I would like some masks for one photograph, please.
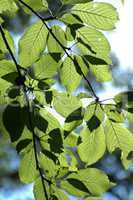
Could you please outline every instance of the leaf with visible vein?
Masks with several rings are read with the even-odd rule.
[[[33,148],[27,153],[26,153],[21,161],[19,171],[19,176],[21,181],[25,183],[31,183],[37,178],[38,174],[38,172],[36,168],[36,162],[35,157],[34,150]]]
[[[82,141],[80,145],[78,147],[78,152],[80,157],[83,162],[87,163],[87,165],[90,165],[94,163],[100,159],[103,155],[105,151],[106,147],[105,142],[105,140],[104,130],[101,124],[96,130],[95,128],[92,132],[87,128],[85,128],[81,131],[80,136]]]
[[[63,63],[60,68],[60,78],[62,83],[66,88],[68,92],[70,92],[76,90],[79,85],[82,78],[78,73],[77,74],[76,68],[73,62],[70,58],[67,57],[63,62]]]
[[[70,11],[70,13],[77,15],[78,15],[85,24],[90,25],[96,28],[104,30],[110,30],[114,28],[115,28],[115,23],[117,22],[118,18],[118,16],[116,10],[112,5],[108,3],[90,2],[91,3],[82,4],[78,4],[73,7]]]
[[[68,176],[65,181],[62,182],[62,186],[69,192],[70,191],[71,193],[70,187],[67,187],[67,184],[64,185],[65,182],[67,182],[75,188],[77,188],[80,192],[80,190],[82,191],[87,191],[87,188],[89,192],[94,195],[100,195],[107,191],[112,185],[112,184],[109,180],[107,175],[102,171],[98,169],[94,168],[88,168],[86,169],[82,169],[77,172],[78,173],[73,173]],[[81,184],[79,185],[78,186],[78,181]],[[84,190],[83,190],[83,186],[84,186]],[[82,183],[83,185],[81,188]]]
[[[106,141],[108,150],[111,154],[116,148],[119,148],[122,152],[121,156],[122,162],[125,168],[129,168],[128,167],[131,162],[131,160],[127,160],[127,157],[130,152],[133,151],[133,136],[130,131],[122,126],[121,124],[112,122],[111,120],[107,120],[106,123],[105,129],[106,137]]]
[[[48,32],[41,21],[37,21],[37,22],[30,26],[27,30],[22,37],[19,42],[19,55],[20,65],[23,65],[21,66],[26,67],[30,65],[36,61],[41,53],[41,52],[45,50],[46,45],[46,41]]]

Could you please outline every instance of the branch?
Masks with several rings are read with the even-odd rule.
[[[29,123],[31,130],[33,138],[33,143],[35,158],[36,164],[36,168],[38,169],[41,179],[43,187],[44,192],[45,194],[46,200],[50,199],[48,197],[48,196],[44,182],[43,174],[40,168],[37,154],[36,138],[36,136],[32,122],[32,108],[29,101],[27,93],[27,88],[25,84],[24,85],[24,81],[22,84],[24,92],[26,99],[28,111],[28,115]],[[4,42],[12,58],[17,70],[18,74],[20,78],[23,78],[21,74],[20,68],[18,63],[17,62],[13,53],[6,38],[4,31],[1,25],[0,26],[0,31]]]
[[[22,77],[19,65],[18,64],[12,51],[7,41],[4,31],[2,27],[2,25],[0,25],[0,30],[2,37],[7,49],[8,49],[8,50],[15,65],[18,72],[19,77],[22,78]]]
[[[35,157],[36,163],[36,167],[39,172],[40,175],[43,188],[46,199],[47,200],[49,199],[48,196],[46,188],[44,183],[44,179],[43,174],[39,165],[38,157],[37,152],[36,137],[36,136],[33,125],[32,120],[32,114],[33,114],[32,110],[32,106],[31,106],[27,95],[26,93],[26,98],[28,110],[28,114],[29,124],[32,131],[33,139],[33,144]]]
[[[41,17],[34,9],[30,7],[27,3],[23,2],[23,0],[17,0],[26,7],[41,20],[47,29],[50,34],[52,35],[55,40],[60,46],[64,51],[67,56],[74,62],[74,60],[69,54],[67,51],[67,50],[71,50],[71,48],[69,47],[65,47],[58,39],[52,31],[52,29],[48,27],[47,23],[45,22],[45,18]],[[81,73],[82,75],[85,81],[86,81],[90,88],[93,95],[96,99],[96,101],[99,101],[99,98],[96,94],[91,84],[87,78],[86,77],[84,73],[80,67]],[[51,18],[55,19],[54,17]]]
[[[53,37],[62,48],[64,50],[69,49],[71,48],[66,47],[63,45],[62,44],[54,34],[45,21],[46,20],[52,19],[56,19],[56,18],[52,16],[48,18],[46,18],[46,19],[41,16],[33,9],[26,3],[21,0],[17,0],[26,7],[34,14],[41,20],[47,29],[48,31]]]

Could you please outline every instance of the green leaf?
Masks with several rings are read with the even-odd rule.
[[[85,186],[80,180],[76,179],[77,180],[73,179],[69,179],[67,180],[63,180],[61,183],[61,188],[62,188],[70,194],[74,196],[81,197],[87,195],[89,192],[87,188]]]
[[[6,60],[2,59],[4,60],[0,60],[0,77],[2,77],[12,72],[16,72],[16,68],[13,62],[14,61]]]
[[[83,98],[92,99],[92,96],[84,92],[81,92],[76,96],[80,99],[85,99]]]
[[[47,6],[47,1],[45,0],[41,1],[43,0],[37,0],[39,1],[33,0],[23,0],[23,2],[24,2],[28,5],[33,9],[36,11],[40,12],[47,9],[48,5]],[[20,5],[24,10],[25,12],[29,14],[34,14],[30,11],[29,10],[29,9],[25,7],[25,6],[20,3]]]
[[[41,90],[46,90],[50,89],[50,87],[56,82],[52,79],[48,79],[44,80],[39,80],[38,84],[38,88]]]
[[[29,69],[30,71],[30,76],[34,79],[40,80],[43,79],[50,78],[54,76],[57,70],[58,64],[52,56],[53,55],[47,54],[46,54],[42,56],[41,57],[36,63],[35,61],[34,65]]]
[[[36,168],[36,162],[35,158],[34,149],[32,148],[29,152],[25,154],[20,163],[19,171],[19,175],[20,179],[23,183],[32,183],[38,176],[38,170]]]
[[[4,21],[0,16],[0,23],[1,25]],[[1,57],[0,56],[0,58],[1,58]]]
[[[108,66],[108,64],[111,64],[109,56],[110,48],[109,44],[107,40],[103,34],[94,29],[88,27],[84,27],[77,30],[77,39],[79,43],[78,42],[77,46],[80,50],[80,53],[84,55],[83,57],[83,60],[87,63],[86,65],[90,70],[96,78],[97,81],[102,82],[108,81],[112,80],[112,76],[111,71]],[[85,55],[86,54],[90,53],[89,54],[91,55]]]
[[[93,3],[79,4],[73,7],[70,11],[70,13],[74,14],[79,16],[83,22],[96,28],[104,30],[110,30],[114,28],[115,28],[115,23],[117,22],[118,18],[116,10],[111,4],[99,2],[95,2]]]
[[[60,68],[60,78],[62,83],[66,88],[68,92],[70,92],[76,90],[80,83],[82,77],[77,73],[75,66],[72,60],[68,57],[63,61],[63,63]]]
[[[14,87],[16,86],[16,88],[19,86],[16,86],[17,83],[17,80],[20,80],[18,76],[18,72],[16,72],[14,71],[14,72],[11,72],[3,76],[2,76],[2,79],[6,80],[7,82],[10,82],[12,84],[12,86],[15,85]],[[20,85],[18,84],[18,85]],[[10,88],[11,89],[11,88]],[[8,91],[7,91],[8,92]]]
[[[57,40],[49,33],[48,37],[47,42],[48,51],[51,53],[63,53],[64,55],[64,49],[65,48],[61,47],[61,45],[65,47],[67,47],[67,42],[66,38],[65,33],[62,28],[61,28],[58,26],[56,26],[54,25],[51,30],[57,39]]]
[[[71,113],[69,114],[65,120],[64,129],[65,131],[70,132],[74,129],[81,124],[82,124],[83,119],[84,111],[82,107],[79,108],[75,110]]]
[[[66,37],[68,41],[74,41],[76,36],[76,31],[80,28],[84,26],[81,24],[76,23],[72,24],[69,23],[66,28]],[[75,45],[76,47],[76,44]]]
[[[61,17],[60,20],[66,24],[68,25],[81,24],[83,23],[81,19],[80,20],[80,16],[79,18],[78,16],[74,14],[67,13]],[[69,40],[67,36],[68,42]]]
[[[49,104],[51,105],[53,98],[53,91],[50,89],[51,87],[55,82],[53,79],[44,79],[44,80],[42,79],[38,81],[37,80],[36,82],[34,78],[34,82],[35,85],[31,87],[34,88],[33,91],[33,96],[35,97],[34,102],[34,103],[44,107],[44,106]],[[32,78],[33,74],[29,73]]]
[[[87,55],[83,57],[92,65],[99,65],[99,66],[103,65],[107,65],[109,63],[107,63],[102,59],[95,56]]]
[[[118,108],[127,110],[127,111],[132,113],[133,111],[133,92],[131,91],[124,91],[126,92],[122,92],[118,94],[114,97],[114,101],[115,101],[118,107]]]
[[[78,73],[79,74],[83,77],[83,73],[86,77],[89,71],[89,68],[88,63],[83,59],[84,58],[78,55],[77,54],[74,58],[74,63],[76,70]]]
[[[79,138],[78,134],[77,134],[73,132],[72,132],[65,138],[64,142],[65,144],[71,146],[69,147],[73,147],[77,146],[78,138]]]
[[[64,193],[65,192],[57,187],[53,186],[52,187],[52,199],[57,200],[69,200],[68,196]],[[56,198],[55,199],[55,197],[56,197]]]
[[[47,134],[51,131],[57,128],[60,128],[61,127],[59,122],[51,113],[47,111],[43,108],[40,108],[39,112],[41,117],[45,119],[48,123],[48,126],[45,133]]]
[[[42,21],[38,21],[29,27],[21,38],[19,42],[19,55],[20,65],[23,65],[21,66],[26,67],[30,65],[36,61],[41,53],[41,52],[45,50],[46,45],[46,41],[48,32],[44,25]]]
[[[73,172],[78,170],[78,163],[77,158],[73,150],[68,148],[69,149],[65,149],[66,158],[68,163],[69,169],[69,171]]]
[[[84,118],[85,121],[87,122],[91,120],[93,116],[96,116],[101,123],[102,123],[104,119],[104,115],[105,115],[102,109],[101,108],[100,104],[96,104],[92,103],[93,104],[88,105],[85,111]]]
[[[58,170],[58,165],[55,163],[54,162],[50,157],[47,156],[49,155],[42,153],[40,153],[39,156],[39,161],[41,169],[43,169],[45,176],[50,178],[55,177],[56,174]]]
[[[50,148],[51,152],[56,153],[61,153],[63,150],[63,141],[62,134],[59,128],[55,129],[54,129],[49,133],[49,137],[48,142],[50,144]]]
[[[34,122],[33,125],[35,127],[36,127],[43,132],[46,133],[46,131],[48,127],[48,121],[40,114],[41,112],[41,110],[39,114],[39,112],[33,113],[34,117],[34,119],[33,117],[34,121],[32,120]]]
[[[54,98],[53,103],[55,110],[63,116],[66,117],[73,111],[79,108],[80,106],[81,108],[81,102],[78,100],[79,99],[71,94],[63,93],[57,93],[59,94],[55,94]]]
[[[4,30],[4,33],[10,47],[14,54],[15,52],[15,48],[13,39],[9,31],[8,33],[8,30]],[[5,54],[5,53],[9,53],[9,52],[6,46],[1,34],[0,35],[0,51]]]
[[[42,106],[47,105],[46,99],[45,92],[40,90],[41,91],[37,90],[39,91],[34,91],[35,98],[34,102],[39,105]]]
[[[126,117],[129,121],[130,123],[130,121],[133,122],[133,114],[129,112],[126,112]]]
[[[7,106],[4,111],[3,114],[3,123],[10,136],[12,142],[16,141],[17,140],[21,137],[23,129],[24,129],[23,111],[20,106],[19,104],[13,104],[14,103],[7,105]]]
[[[104,35],[99,31],[93,28],[87,27],[88,26],[84,26],[80,28],[76,31],[76,37],[79,43],[80,44],[77,44],[80,49],[82,54],[86,55],[87,54],[97,56],[99,58],[104,59],[107,63],[108,61],[109,60],[104,58],[107,58],[109,56],[110,48],[109,42],[108,41]]]
[[[107,63],[103,60],[96,57],[93,57],[94,61],[93,65],[92,63],[89,62],[93,62],[87,59],[89,58],[84,57],[85,61],[88,62],[88,66],[90,70],[95,77],[97,81],[101,82],[105,82],[113,80],[112,79],[112,74],[110,69],[108,65],[108,63]]]
[[[41,144],[42,149],[46,149],[50,151],[50,144],[48,142],[49,138],[50,140],[50,135],[49,135],[50,133],[53,134],[55,129],[55,134],[57,129],[60,129],[57,134],[62,134],[62,132],[60,124],[57,119],[52,115],[54,114],[52,114],[44,109],[45,108],[40,108],[39,113],[41,114],[39,114],[43,121],[45,121],[49,124],[43,123],[45,124],[41,127],[45,126],[43,127],[45,128],[41,129],[38,127],[38,122],[37,125],[37,131],[36,131],[39,138],[41,138],[40,142]],[[56,151],[57,152],[61,151],[62,147],[61,142],[59,148],[60,149],[55,150],[54,146],[52,146],[52,151]],[[52,144],[58,143],[58,141],[54,141],[56,142]],[[61,135],[60,136],[61,138]]]
[[[78,146],[78,153],[80,157],[83,162],[87,163],[87,165],[90,165],[96,162],[103,156],[106,149],[105,137],[104,130],[102,126],[101,124],[99,127],[91,132],[88,128],[85,128],[81,131],[80,135],[82,143]]]
[[[56,176],[56,178],[61,178],[65,176],[63,175],[65,175],[69,172],[69,168],[66,166],[61,166],[61,163],[60,164],[61,167],[59,168],[58,173]],[[60,155],[61,155],[61,154],[60,153]]]
[[[109,180],[106,174],[102,171],[98,169],[94,168],[88,168],[86,169],[82,169],[77,172],[78,173],[73,173],[69,175],[66,179],[72,185],[80,190],[80,186],[79,184],[77,188],[76,182],[80,181],[90,192],[91,194],[96,195],[101,195],[109,189],[112,185],[112,184]]]
[[[122,162],[125,168],[129,168],[128,167],[131,162],[130,160],[127,160],[127,155],[128,157],[129,152],[133,151],[133,136],[129,130],[125,128],[120,124],[112,122],[111,120],[107,120],[106,123],[105,131],[106,135],[106,141],[108,150],[111,154],[116,148],[119,148],[122,152],[121,156]]]
[[[108,118],[114,122],[123,123],[125,120],[124,114],[121,110],[116,107],[116,105],[106,105],[104,108],[108,116]]]
[[[67,168],[67,171],[70,172],[77,171],[77,168],[78,164],[77,159],[73,151],[74,150],[72,150],[68,148],[64,149],[64,152],[60,154],[59,158],[60,166],[63,168]]]
[[[17,7],[14,1],[12,0],[0,0],[0,14],[4,14],[6,11],[6,15],[12,14],[16,12],[17,11]]]
[[[20,154],[25,154],[26,153],[31,149],[32,145],[32,140],[30,139],[25,139],[23,140],[22,140],[19,142],[18,143],[16,146],[17,153]]]
[[[43,185],[41,178],[38,178],[35,182],[33,189],[33,193],[34,193],[35,200],[45,200],[46,199],[43,186],[42,183]],[[48,194],[48,186],[46,182],[44,182],[47,192]]]
[[[84,3],[89,2],[94,0],[63,0],[61,1],[65,4],[71,4],[72,5],[80,3]]]
[[[94,66],[90,67],[90,70],[93,74],[98,82],[105,82],[113,80],[112,79],[112,75],[111,71],[107,65],[104,65],[100,67],[98,66]]]

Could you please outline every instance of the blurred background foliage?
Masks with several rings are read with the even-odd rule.
[[[10,145],[9,141],[5,141],[0,134],[0,200],[31,200],[33,199],[32,188],[31,186],[25,186],[20,183],[18,175],[18,171],[17,171],[19,163],[19,158],[14,148]],[[133,163],[126,172],[120,162],[120,153],[121,152],[117,151],[111,155],[107,154],[97,163],[94,166],[104,170],[109,176],[112,181],[118,184],[112,189],[107,192],[104,196],[105,200],[133,200]],[[121,68],[119,60],[112,51],[111,56],[113,63],[110,67],[112,71],[114,79],[112,83],[104,84],[96,82],[95,78],[90,74],[88,74],[88,77],[93,86],[98,94],[103,96],[104,94],[106,97],[106,92],[114,90],[122,91],[127,88],[132,91],[133,87],[133,72],[130,67],[125,69]],[[37,19],[36,18],[25,13],[20,9],[17,16],[13,17],[9,19],[9,18],[5,16],[6,21],[4,26],[9,30],[14,38],[17,49],[18,40],[24,31],[27,26]],[[126,121],[125,124],[129,129],[133,130],[133,124]],[[89,90],[88,86],[81,83],[80,89],[82,92],[83,88]],[[58,87],[60,84],[57,76],[55,81],[58,81]]]

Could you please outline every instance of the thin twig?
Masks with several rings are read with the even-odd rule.
[[[21,0],[17,0],[26,7],[40,19],[43,23],[49,32],[57,42],[62,48],[63,50],[68,49],[69,51],[69,48],[64,46],[58,39],[52,31],[51,27],[50,29],[49,27],[45,21],[46,19],[44,18],[38,14],[35,10],[26,3]],[[50,17],[48,18],[47,19],[56,19],[56,17],[51,16],[51,18]]]
[[[31,128],[33,137],[33,144],[35,157],[36,163],[36,168],[39,172],[40,175],[43,188],[46,199],[47,200],[49,199],[48,196],[46,188],[44,183],[44,179],[43,174],[39,165],[38,157],[37,152],[36,140],[36,136],[33,125],[32,120],[32,108],[28,99],[28,97],[26,93],[27,102],[28,112],[29,124]]]
[[[21,0],[17,0],[26,7],[41,20],[49,32],[53,37],[55,40],[60,46],[64,51],[67,56],[74,62],[73,58],[71,57],[67,51],[67,50],[71,50],[71,48],[69,47],[65,47],[58,39],[52,31],[51,27],[50,29],[49,27],[45,21],[45,18],[41,17],[37,12],[26,3]],[[82,75],[85,81],[86,81],[90,88],[94,97],[95,97],[97,102],[99,100],[99,98],[96,94],[92,86],[91,85],[91,84],[87,78],[86,77],[84,73],[80,67],[81,73]],[[54,17],[53,18],[54,20]]]
[[[19,77],[21,78],[22,77],[19,65],[18,64],[12,51],[7,41],[4,31],[2,27],[2,25],[0,25],[0,31],[4,42],[10,54],[15,65],[18,72]]]
[[[35,134],[33,125],[32,120],[32,110],[28,97],[27,92],[27,88],[23,82],[23,88],[26,99],[28,111],[28,115],[29,123],[31,130],[33,138],[33,143],[35,158],[36,163],[36,167],[39,171],[39,172],[41,179],[43,187],[44,192],[45,194],[46,200],[50,199],[48,197],[48,196],[44,182],[43,175],[40,168],[37,154],[36,138],[36,134]],[[22,78],[21,72],[19,66],[19,64],[18,64],[12,51],[7,40],[3,29],[1,25],[0,26],[0,31],[4,42],[7,48],[7,49],[9,52],[16,67],[19,77]]]

